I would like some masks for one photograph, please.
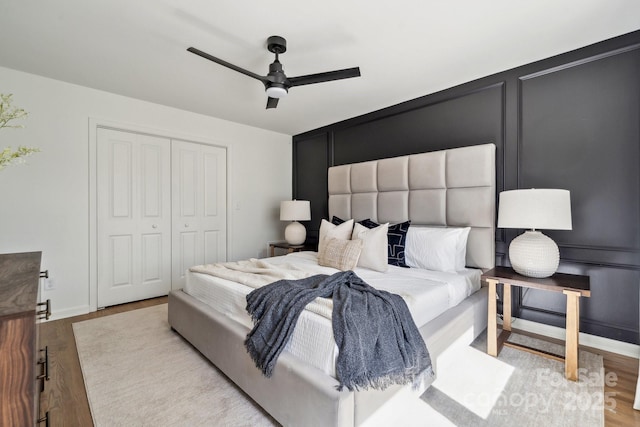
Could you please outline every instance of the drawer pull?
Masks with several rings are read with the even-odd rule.
[[[43,278],[49,278],[49,274],[48,270],[45,270],[40,272],[40,276],[38,277]]]
[[[49,367],[48,350],[48,346],[44,346],[46,347],[44,349],[40,349],[40,352],[44,352],[44,357],[39,359],[40,360],[36,363],[43,365],[42,375],[37,376],[37,379],[43,379],[47,381],[51,380],[50,379],[49,374]]]
[[[47,411],[44,416],[40,418],[37,420],[37,424],[40,424],[44,422],[46,427],[49,427],[50,425],[49,416],[49,412]]]
[[[45,306],[45,309],[36,311],[36,315],[41,317],[38,318],[41,320],[43,319],[48,320],[51,314],[51,302],[48,298],[46,302],[37,303],[38,306]]]
[[[36,380],[42,380],[40,383],[40,393],[44,392],[45,388],[45,381],[50,381],[49,372],[49,365],[48,350],[48,346],[45,346],[45,348],[39,351],[45,353],[44,357],[39,359],[37,364],[44,366],[41,368],[41,375],[36,376]]]

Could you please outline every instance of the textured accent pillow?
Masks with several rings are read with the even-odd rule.
[[[328,238],[322,248],[318,255],[318,264],[322,266],[326,266],[338,269],[342,271],[353,270],[357,265],[363,246],[363,240],[345,240],[333,238]]]
[[[322,250],[325,240],[331,238],[335,238],[343,240],[349,240],[352,232],[354,220],[351,219],[339,225],[335,225],[324,219],[322,220],[319,232],[318,249],[318,253]]]
[[[406,235],[410,227],[411,221],[407,221],[402,223],[391,225],[389,225],[388,232],[388,264],[407,268],[409,267],[406,263],[405,251],[406,241]],[[366,219],[358,222],[368,228],[373,228],[380,225],[369,219]]]
[[[369,229],[357,222],[353,227],[352,240],[359,239],[363,241],[363,246],[357,266],[367,268],[377,271],[384,272],[388,270],[387,245],[388,222],[375,228]]]
[[[466,252],[466,245],[470,229],[470,227],[460,228],[451,228],[411,227],[407,234],[405,252],[407,266],[446,272],[453,272],[462,270],[465,266]]]

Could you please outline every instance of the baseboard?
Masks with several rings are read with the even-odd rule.
[[[611,339],[588,334],[580,332],[579,337],[579,341],[580,345],[596,348],[601,350],[615,353],[633,358],[640,359],[640,346],[624,342]],[[512,328],[545,336],[565,341],[565,329],[559,327],[553,326],[518,318],[512,318]]]
[[[56,310],[55,307],[48,321],[52,321],[80,315],[86,314],[91,312],[89,305],[85,305],[81,306],[77,306],[61,310]]]

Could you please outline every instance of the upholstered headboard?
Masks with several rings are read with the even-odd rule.
[[[412,226],[427,225],[436,226],[471,227],[467,247],[467,266],[488,269],[495,266],[495,202],[496,198],[495,169],[495,144],[485,144],[473,146],[331,167],[328,172],[329,208],[329,217],[353,218],[357,221],[368,218],[379,223],[387,222],[398,223],[411,220]]]

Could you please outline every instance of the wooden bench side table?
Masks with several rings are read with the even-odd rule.
[[[312,251],[316,249],[312,245],[304,243],[300,245],[292,245],[286,242],[271,242],[269,244],[270,252],[270,256],[273,257],[275,256],[275,248],[284,249],[289,253],[304,251]]]
[[[492,356],[497,357],[502,347],[506,346],[526,351],[557,360],[565,362],[565,377],[570,380],[577,381],[578,377],[579,316],[579,305],[580,297],[590,297],[590,282],[588,276],[557,273],[550,277],[540,279],[523,276],[506,267],[496,267],[481,276],[489,285],[488,308],[487,353]],[[511,331],[511,286],[516,286],[555,292],[562,292],[567,298],[565,357],[526,346],[507,341]],[[498,337],[497,332],[497,307],[496,290],[499,283],[503,285],[503,331]]]

